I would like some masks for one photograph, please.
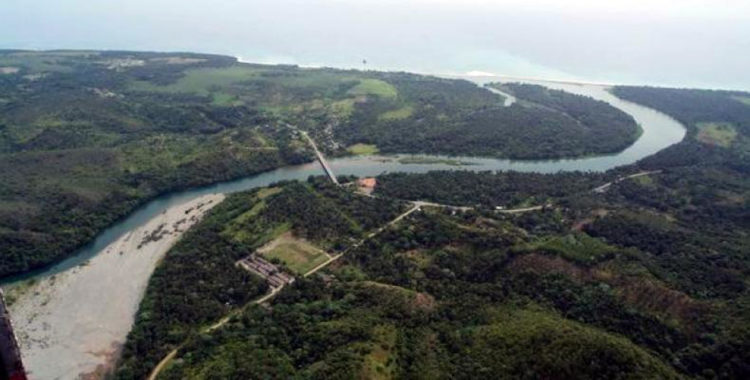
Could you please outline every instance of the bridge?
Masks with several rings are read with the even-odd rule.
[[[335,175],[325,159],[323,155],[318,149],[313,139],[304,131],[299,131],[308,141],[313,148],[317,156],[318,160],[323,168],[326,174],[334,184],[339,185],[339,183]]]

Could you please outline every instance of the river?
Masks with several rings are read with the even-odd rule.
[[[530,161],[467,157],[427,156],[433,158],[463,161],[473,163],[466,166],[457,166],[444,163],[400,163],[398,159],[414,155],[344,157],[328,160],[332,170],[338,175],[374,176],[386,172],[402,172],[421,173],[433,170],[506,170],[548,173],[563,171],[602,171],[632,163],[680,141],[686,132],[683,126],[670,117],[651,109],[618,99],[608,92],[607,86],[584,84],[523,80],[605,101],[631,115],[643,129],[643,134],[635,143],[620,153],[576,159]],[[143,234],[144,226],[153,225],[156,219],[175,210],[182,212],[187,205],[214,195],[248,190],[284,180],[305,180],[308,176],[324,174],[317,161],[307,164],[285,167],[257,175],[165,195],[154,199],[103,231],[89,244],[59,263],[43,270],[5,280],[5,285],[13,285],[32,278],[48,288],[55,288],[49,284],[59,278],[72,284],[79,284],[86,275],[88,263],[95,263],[89,270],[121,272],[116,260],[108,257],[116,254],[112,248],[127,242],[128,236],[137,232]],[[133,282],[128,286],[102,285],[98,297],[79,297],[69,292],[65,298],[56,300],[57,310],[72,310],[89,315],[88,325],[92,326],[87,332],[97,336],[96,327],[106,332],[111,346],[122,342],[137,310],[137,302],[117,303],[122,299],[137,300],[141,298],[151,273],[164,252],[158,252],[143,259],[148,265],[138,267],[141,272],[139,276],[128,276]],[[51,346],[65,346],[65,342],[51,340],[41,343],[34,343],[41,332],[30,328],[18,334],[22,344],[33,352],[24,352],[24,358],[36,358],[28,366],[39,375],[55,377],[56,368],[51,368],[49,362],[56,361],[46,355]],[[41,284],[23,294],[11,309],[13,319],[36,317],[35,312],[27,310],[34,304],[45,305],[36,301],[33,297],[51,296],[39,291]],[[78,356],[87,363],[79,363],[78,368],[95,369],[98,360],[100,365],[110,360],[117,353],[108,347],[99,347],[97,351],[94,347]],[[60,324],[70,323],[70,315],[55,317],[55,309],[47,312],[46,331],[63,328]],[[108,303],[125,315],[124,319],[114,320],[98,310]],[[464,77],[480,85],[494,81],[518,81],[511,78],[484,77]],[[89,276],[86,286],[95,288],[99,286],[89,278],[101,278],[107,275]],[[511,107],[514,100],[506,100],[505,105]],[[74,354],[69,360],[77,360]]]

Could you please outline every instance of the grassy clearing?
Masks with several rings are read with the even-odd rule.
[[[362,79],[359,83],[347,92],[351,95],[374,95],[382,97],[382,98],[391,99],[395,98],[398,94],[396,88],[390,84],[384,81],[376,79]]]
[[[3,55],[0,55],[0,66],[9,67],[24,67],[30,72],[36,73],[53,71],[56,72],[72,72],[71,67],[62,64],[70,58],[65,55],[43,52],[22,52]]]
[[[642,186],[652,186],[654,183],[654,179],[649,175],[644,175],[637,177],[631,179]]]
[[[354,107],[355,99],[345,99],[339,101],[333,102],[330,106],[331,111],[336,115],[340,117],[347,117],[351,116],[354,111]]]
[[[731,98],[733,98],[738,101],[749,106],[750,106],[750,97],[746,96],[734,96]]]
[[[169,85],[163,86],[156,85],[145,81],[135,81],[130,84],[131,89],[142,91],[168,92],[175,93],[194,93],[204,95],[217,92],[216,89],[226,87],[234,83],[242,81],[256,78],[261,71],[256,68],[245,66],[234,66],[223,68],[206,68],[190,70],[185,71],[185,76],[180,79],[175,83]],[[219,100],[226,99],[229,95],[219,95]]]
[[[573,233],[563,236],[557,236],[551,237],[532,243],[523,246],[521,251],[537,251],[559,255],[567,260],[583,264],[587,264],[595,262],[608,254],[613,253],[616,249],[600,240],[592,237],[584,233]]]
[[[259,249],[257,251],[264,256],[271,259],[275,258],[283,262],[288,267],[299,274],[303,274],[307,272],[326,261],[328,257],[322,250],[306,241],[295,237],[290,232],[286,232]]]
[[[402,120],[408,118],[412,115],[414,110],[412,106],[405,106],[398,109],[385,112],[378,117],[379,120],[384,121]]]
[[[213,93],[213,97],[212,104],[220,106],[229,106],[237,104],[241,104],[241,101],[239,101],[237,96],[221,92],[216,92],[218,93]]]
[[[269,187],[265,188],[259,189],[256,196],[260,199],[264,199],[270,196],[277,194],[283,190],[279,187]]]
[[[349,146],[347,149],[348,152],[355,155],[368,155],[375,154],[379,152],[379,150],[376,145],[359,143]]]
[[[728,148],[737,137],[737,132],[731,124],[719,122],[709,122],[707,123],[698,123],[699,132],[696,137],[699,141],[709,145],[719,146]]]
[[[398,330],[392,325],[378,325],[373,330],[373,335],[374,341],[372,344],[372,350],[364,357],[364,364],[360,378],[369,379],[391,379],[395,378],[396,365],[395,356],[392,350],[397,345]]]

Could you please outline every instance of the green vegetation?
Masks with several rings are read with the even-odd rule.
[[[734,99],[741,102],[742,103],[747,105],[750,106],[750,96],[733,96]]]
[[[330,184],[322,176],[231,195],[180,240],[154,271],[114,378],[143,379],[170,350],[180,348],[161,378],[475,378],[500,377],[619,378],[747,378],[750,373],[750,257],[750,109],[739,92],[615,87],[616,96],[664,111],[689,127],[687,139],[633,165],[603,173],[532,174],[453,171],[380,175],[373,199]],[[415,75],[240,64],[232,58],[208,55],[113,52],[20,52],[0,51],[0,170],[0,276],[22,272],[61,259],[112,222],[158,194],[247,175],[313,158],[306,144],[281,123],[290,123],[309,133],[327,153],[344,154],[347,146],[384,152],[462,154],[522,158],[566,157],[618,151],[631,143],[638,129],[629,117],[603,103],[535,86],[513,84],[500,87],[520,99],[512,107],[501,107],[499,97],[468,82]],[[301,274],[332,254],[344,254],[324,270],[284,288],[266,306],[248,305],[269,290],[260,278],[234,265],[237,260],[266,247],[269,258]],[[467,212],[426,206],[373,235],[408,208],[399,198],[474,207]],[[600,184],[644,170],[659,172],[613,184],[605,193],[590,192]],[[520,214],[499,213],[496,207],[549,206]],[[229,315],[229,323],[209,333],[204,328]]]
[[[136,324],[128,337],[118,373],[119,378],[143,378],[165,354],[202,328],[215,322],[227,313],[244,305],[268,288],[260,279],[233,264],[256,250],[270,259],[276,258],[298,274],[303,274],[329,258],[319,247],[337,252],[343,251],[364,234],[394,218],[403,208],[400,202],[362,197],[329,184],[325,178],[313,178],[306,183],[281,183],[274,187],[233,194],[215,208],[169,252],[152,277],[137,315]],[[239,345],[243,350],[251,346]],[[222,277],[214,280],[213,275]]]
[[[347,147],[347,151],[352,154],[357,155],[370,155],[375,154],[379,152],[377,146],[370,144],[364,144],[358,143]]]
[[[474,165],[474,163],[470,162],[453,159],[444,159],[432,157],[420,156],[409,156],[407,157],[402,157],[398,159],[398,162],[402,164],[443,164],[453,166],[467,166]]]
[[[308,132],[327,154],[347,154],[346,147],[354,145],[356,153],[373,152],[372,146],[385,153],[432,153],[485,155],[520,158],[570,157],[618,150],[631,143],[606,131],[633,130],[634,124],[614,110],[587,99],[553,95],[562,111],[548,106],[501,107],[499,97],[469,82],[400,73],[384,73],[244,64],[231,57],[185,53],[96,52],[88,51],[0,51],[0,154],[0,253],[0,277],[23,272],[56,262],[91,240],[98,232],[139,205],[163,193],[233,179],[313,159],[309,146],[283,124],[288,123]],[[599,120],[582,111],[580,121],[565,108],[571,106],[605,115]],[[604,119],[608,128],[600,128]]]
[[[452,205],[477,206],[493,210],[498,206],[508,208],[528,206],[533,204],[544,204],[548,198],[554,199],[587,192],[597,186],[610,180],[612,176],[607,174],[588,174],[573,172],[554,174],[547,174],[504,172],[435,171],[423,174],[394,173],[378,176],[378,184],[374,194],[401,199],[423,200]]]
[[[537,242],[535,242],[520,247],[520,251],[539,252],[559,255],[569,261],[584,265],[598,262],[611,257],[616,252],[615,248],[606,244],[599,239],[593,238],[584,233],[571,233],[564,236],[552,236],[546,237]]]
[[[513,378],[521,378],[531,373],[542,378],[563,378],[567,379],[594,378],[642,378],[651,377],[665,379],[677,379],[678,375],[664,363],[655,358],[645,350],[620,337],[603,333],[596,329],[548,313],[520,309],[522,310],[501,311],[493,324],[471,328],[467,333],[473,341],[465,351],[477,376],[500,373]]]
[[[381,114],[378,118],[382,121],[388,121],[401,120],[409,118],[413,114],[414,110],[412,106],[405,106],[395,110],[387,111]]]
[[[397,90],[398,95],[392,98],[379,96],[357,103],[352,113],[345,120],[337,120],[338,126],[334,130],[335,138],[347,144],[363,143],[376,144],[382,153],[418,153],[489,156],[508,158],[537,159],[579,156],[620,151],[630,145],[638,136],[638,127],[628,115],[603,102],[558,91],[548,91],[539,86],[508,85],[507,91],[518,91],[517,97],[527,100],[510,107],[503,107],[500,96],[468,82],[416,76],[402,73],[390,73],[380,75]]]
[[[391,84],[379,79],[362,79],[358,84],[351,88],[348,92],[351,95],[375,95],[383,98],[390,99],[395,98],[398,94],[398,90]]]
[[[295,237],[290,233],[286,233],[277,237],[265,246],[257,250],[266,258],[278,260],[294,272],[301,275],[306,273],[326,261],[328,257],[325,252],[311,244],[301,239]]]
[[[730,146],[737,136],[737,132],[731,124],[725,123],[718,123],[709,122],[705,123],[697,123],[698,132],[696,139],[701,142],[711,145],[717,145],[726,148]]]
[[[645,99],[691,110],[691,119],[667,106],[661,109],[685,120],[690,130],[686,140],[638,163],[606,173],[560,173],[556,174],[444,172],[380,175],[376,189],[377,203],[394,199],[420,199],[475,208],[466,212],[427,206],[345,252],[341,259],[310,278],[300,279],[270,300],[270,307],[249,306],[214,333],[189,337],[161,378],[196,378],[213,372],[225,377],[347,378],[430,378],[543,377],[568,378],[746,378],[750,351],[748,228],[750,189],[748,156],[742,148],[747,134],[741,114],[729,113],[719,120],[713,107],[736,109],[732,98],[722,93],[624,88],[631,100]],[[263,201],[290,204],[292,199],[309,206],[295,233],[323,247],[334,235],[367,236],[320,206],[329,200],[344,208],[358,196],[326,185],[322,179],[312,179],[306,184],[286,183],[281,191]],[[734,143],[726,147],[704,145],[696,140],[702,119],[733,124],[737,133]],[[552,204],[541,210],[518,214],[497,213],[495,206]],[[617,182],[602,194],[590,190],[615,178],[644,170],[660,170],[651,174]],[[377,208],[356,215],[352,207],[345,214],[362,226]],[[274,221],[292,226],[300,216],[290,206],[282,212],[293,217]],[[369,231],[388,222],[384,216],[368,226]],[[324,232],[306,231],[305,225],[320,225]],[[324,202],[304,194],[310,191],[323,195]],[[671,96],[687,97],[673,103],[662,98]]]

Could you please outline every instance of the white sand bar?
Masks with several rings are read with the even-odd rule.
[[[30,379],[58,379],[99,378],[112,367],[130,330],[150,276],[158,263],[185,231],[199,220],[210,209],[224,199],[224,194],[210,194],[170,208],[111,244],[85,264],[40,280],[21,296],[9,309]]]

